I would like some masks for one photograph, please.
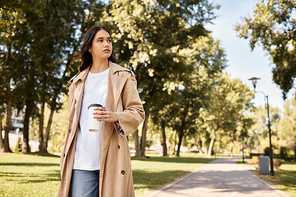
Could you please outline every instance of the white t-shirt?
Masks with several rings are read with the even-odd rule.
[[[86,170],[99,170],[100,168],[101,144],[103,121],[101,123],[101,128],[99,132],[95,132],[89,131],[89,123],[88,106],[95,103],[106,107],[106,98],[108,78],[109,69],[99,73],[93,73],[89,72],[86,79],[84,86],[84,92],[82,101],[82,105],[79,123],[75,153],[73,169]]]

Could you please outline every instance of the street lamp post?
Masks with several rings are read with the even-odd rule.
[[[270,145],[269,149],[270,165],[271,169],[270,174],[270,176],[274,176],[273,163],[273,155],[272,151],[271,136],[270,119],[269,107],[268,96],[269,95],[265,95],[264,92],[260,91],[256,91],[256,86],[257,80],[260,80],[260,78],[253,77],[253,78],[248,79],[251,80],[255,91],[255,93],[262,93],[264,95],[264,99],[267,111],[268,123],[269,140],[269,147]]]

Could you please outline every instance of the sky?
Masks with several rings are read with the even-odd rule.
[[[217,4],[221,5],[220,9],[215,11],[215,13],[218,17],[212,22],[215,23],[206,25],[206,28],[211,31],[213,38],[221,40],[221,45],[226,51],[228,61],[226,70],[231,78],[239,78],[253,90],[252,82],[247,79],[254,77],[261,78],[257,82],[256,91],[261,91],[268,95],[270,107],[276,107],[283,109],[284,101],[282,97],[282,92],[278,86],[272,81],[272,67],[269,56],[267,54],[263,49],[262,45],[258,46],[252,51],[249,45],[249,40],[237,37],[234,29],[235,25],[242,22],[244,17],[252,16],[256,1],[254,0],[214,0],[214,5]],[[264,94],[256,93],[253,101],[256,106],[264,106]],[[293,89],[288,95],[288,99],[292,98]]]

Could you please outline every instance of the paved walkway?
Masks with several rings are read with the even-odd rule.
[[[253,173],[248,171],[248,167],[243,165],[237,164],[235,162],[238,158],[233,157],[227,158],[218,159],[203,166],[195,172],[186,175],[174,181],[163,186],[144,195],[143,197],[199,197],[197,196],[206,197],[226,197],[237,196],[242,197],[246,196],[263,197],[278,197],[289,196],[288,194],[278,189],[274,186],[266,183],[257,178]]]

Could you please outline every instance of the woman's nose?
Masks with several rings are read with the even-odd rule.
[[[104,44],[105,46],[109,46],[111,44],[107,41],[105,41]]]

